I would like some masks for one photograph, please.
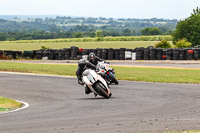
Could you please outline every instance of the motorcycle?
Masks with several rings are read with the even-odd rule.
[[[83,73],[83,79],[84,85],[87,85],[91,91],[96,95],[94,96],[99,95],[105,98],[109,98],[111,97],[111,93],[106,82],[100,75],[95,72],[95,70],[90,69],[86,69]]]
[[[99,73],[102,77],[106,78],[105,79],[108,83],[109,84],[113,83],[118,84],[118,80],[116,78],[114,74],[115,74],[114,69],[111,68],[109,63],[104,61],[101,61],[100,63],[99,61],[96,67],[98,75]]]

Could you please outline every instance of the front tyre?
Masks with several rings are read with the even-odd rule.
[[[93,88],[94,88],[94,89],[97,93],[105,98],[108,98],[106,99],[110,98],[110,96],[106,90],[103,84],[99,82],[95,84]]]
[[[116,84],[118,84],[118,82],[113,73],[111,71],[109,74],[109,77],[111,81],[112,82]]]

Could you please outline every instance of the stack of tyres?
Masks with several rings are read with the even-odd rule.
[[[23,58],[33,58],[33,51],[24,51],[23,54]],[[18,53],[16,50],[16,57],[19,56],[21,56],[22,53]]]
[[[126,49],[125,54],[125,60],[131,60],[132,58],[132,49]]]
[[[166,60],[171,60],[173,55],[173,49],[167,49],[166,56]]]
[[[4,50],[4,54],[6,58],[11,59],[13,59],[13,51]]]
[[[82,59],[82,56],[81,55],[77,55],[76,59],[78,60]]]
[[[54,59],[57,60],[58,60],[58,56],[59,50],[55,50],[54,53]]]
[[[136,52],[137,48],[136,48],[132,50],[132,60],[136,60]]]
[[[83,49],[82,54],[83,55],[88,55],[89,54],[89,50],[87,49]]]
[[[79,48],[79,54],[77,55],[82,56],[82,55],[84,49],[83,48]]]
[[[64,54],[64,53],[63,49],[59,49],[61,50],[58,50],[58,60],[63,60]]]
[[[176,49],[173,49],[173,55],[172,60],[178,60],[179,58],[180,50],[178,48],[174,48]]]
[[[156,51],[156,59],[158,60],[162,60],[162,53],[163,49],[161,48],[157,48]]]
[[[167,49],[163,49],[162,52],[162,60],[166,60],[167,54],[168,49],[167,51]]]
[[[145,47],[139,47],[141,48],[137,48],[136,51],[136,60],[143,60],[144,48]]]
[[[200,48],[196,48],[198,49],[194,49],[194,60],[199,60],[200,58]]]
[[[72,60],[76,60],[77,59],[77,55],[79,55],[79,48],[74,46],[72,46],[71,49],[71,55],[70,59]]]
[[[83,49],[82,54],[82,58],[86,60],[88,59],[89,51],[89,49]]]
[[[96,56],[97,54],[98,49],[97,51],[97,49],[93,49],[93,52]]]
[[[125,60],[125,50],[127,49],[123,48],[120,48],[119,51],[119,59],[121,60]]]
[[[109,50],[108,48],[108,60],[113,60],[114,56],[113,57],[114,53],[114,51],[111,47]]]
[[[47,50],[45,50],[47,49],[43,50],[42,59],[48,59],[48,54],[49,54]]]
[[[23,57],[23,55],[22,51],[13,51],[13,59],[15,59]],[[32,58],[32,51],[30,51],[31,53],[30,58]]]
[[[97,54],[96,55],[100,58],[102,58],[102,49],[98,48],[97,50]]]
[[[193,60],[194,58],[194,50],[192,49],[188,49],[187,52],[187,60]]]
[[[36,59],[36,56],[37,50],[33,50],[33,59]]]
[[[114,49],[114,58],[115,60],[119,60],[119,51],[121,50],[117,49]]]
[[[179,60],[186,60],[186,50],[184,49],[180,49],[180,51],[178,52],[180,52],[179,56]]]
[[[42,59],[43,54],[43,50],[37,50],[36,53],[36,59]]]
[[[50,49],[49,48],[47,54],[48,52],[48,59],[50,60],[54,60],[54,54],[56,50]]]
[[[69,48],[65,48],[63,49],[64,51],[64,58],[65,60],[69,60],[71,55],[69,54],[71,53]]]
[[[93,54],[97,55],[97,49],[89,49],[89,53],[95,53]]]
[[[108,50],[107,49],[103,49],[102,52],[102,59],[107,60],[108,54]]]
[[[155,48],[151,48],[150,51],[150,60],[156,60],[156,49]]]
[[[150,48],[145,48],[144,51],[144,60],[150,60]]]
[[[4,54],[2,53],[4,53],[1,49],[0,52],[0,59],[4,59]]]
[[[79,48],[79,52],[77,56],[76,57],[77,61],[78,60],[82,59],[82,55],[83,49],[81,48]]]

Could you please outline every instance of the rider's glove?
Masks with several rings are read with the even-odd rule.
[[[85,84],[80,80],[78,80],[78,84],[83,85]]]

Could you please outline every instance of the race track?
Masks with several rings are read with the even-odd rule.
[[[0,132],[3,133],[75,133],[79,132],[84,133],[113,133],[120,132],[124,133],[147,132],[168,131],[196,130],[200,129],[200,85],[194,84],[177,84],[155,83],[140,82],[120,81],[119,86],[113,85],[111,89],[113,96],[111,99],[103,99],[100,97],[95,98],[93,94],[87,95],[84,94],[84,88],[77,84],[77,80],[73,78],[38,76],[11,74],[0,73],[0,94],[1,96],[24,101],[30,104],[30,107],[20,111],[6,114],[0,114]]]

